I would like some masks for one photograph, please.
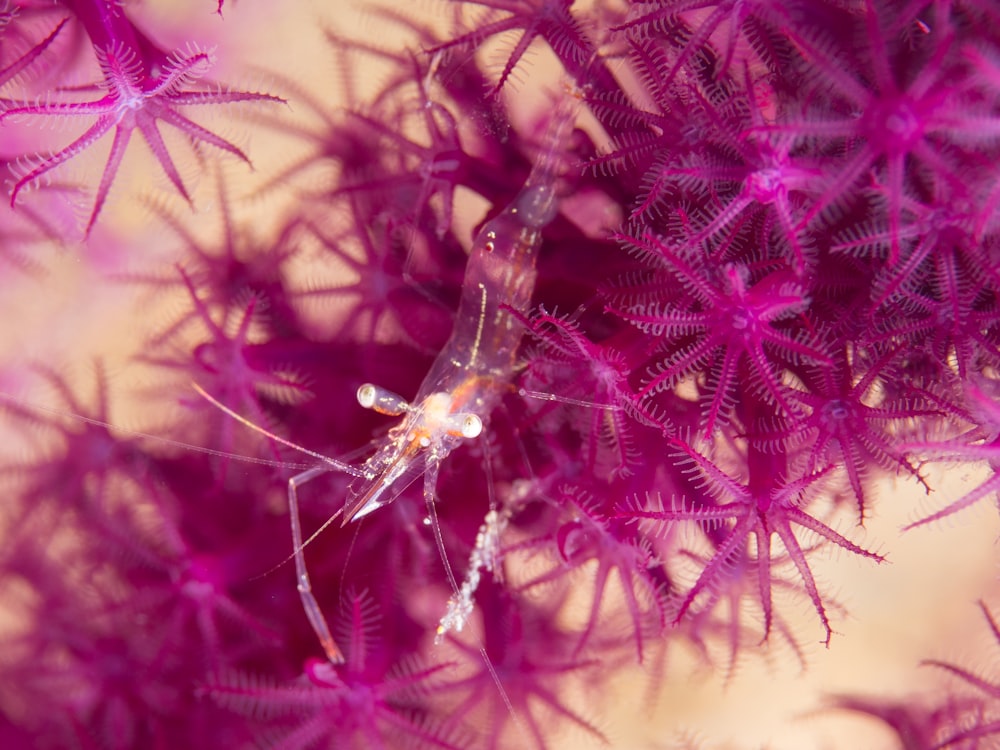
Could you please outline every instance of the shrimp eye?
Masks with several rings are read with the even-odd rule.
[[[469,439],[478,437],[481,434],[483,427],[482,419],[477,415],[473,414],[468,414],[463,419],[461,427],[461,433],[463,437]]]
[[[409,410],[409,404],[400,396],[390,391],[370,383],[366,383],[358,388],[356,395],[357,401],[363,408],[372,409],[378,413],[386,415],[397,416],[403,414]]]
[[[359,387],[356,395],[359,405],[367,409],[371,409],[375,403],[377,395],[377,389],[373,384],[367,383]]]

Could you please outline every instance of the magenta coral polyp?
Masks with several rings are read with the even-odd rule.
[[[159,130],[157,120],[182,131],[194,143],[202,143],[230,153],[249,164],[249,159],[239,147],[181,114],[179,107],[247,102],[283,102],[280,98],[264,93],[215,89],[211,87],[192,88],[190,84],[206,75],[213,62],[210,53],[199,51],[167,52],[160,48],[130,21],[123,6],[108,0],[65,0],[67,8],[89,37],[103,80],[89,88],[107,91],[105,95],[89,101],[41,101],[9,104],[0,111],[0,122],[8,118],[63,117],[96,118],[82,135],[61,150],[27,156],[25,165],[11,192],[12,206],[23,188],[33,184],[56,168],[80,154],[113,129],[113,142],[96,194],[94,206],[85,228],[87,235],[91,231],[108,195],[133,132],[139,130],[169,180],[181,196],[190,202],[190,197]]]

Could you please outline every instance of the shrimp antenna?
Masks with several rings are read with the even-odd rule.
[[[191,382],[193,389],[203,398],[225,414],[252,430],[290,448],[320,460],[323,466],[307,468],[305,473],[310,479],[327,470],[337,470],[356,477],[364,476],[364,472],[346,463],[313,451],[283,438],[245,418],[220,402],[197,383]],[[249,580],[254,581],[264,578],[298,557],[307,546],[311,543],[344,513],[343,507],[332,515],[306,539],[295,546],[291,554],[269,569]],[[300,479],[301,482],[309,479]]]
[[[541,391],[536,391],[523,388],[518,388],[518,396],[554,402],[569,405],[611,411],[623,411],[623,406],[616,404],[611,404],[568,397]]]
[[[285,558],[269,569],[249,579],[252,582],[265,578],[295,559],[298,554],[299,554],[338,519],[345,512],[343,507],[334,513],[306,539],[299,545]],[[318,470],[325,467],[313,467]]]
[[[205,400],[228,416],[254,431],[285,446],[304,454],[315,458],[333,469],[358,477],[364,476],[363,472],[354,466],[311,450],[279,436],[242,416],[220,402],[197,383],[191,381],[191,387]],[[284,465],[279,462],[273,462],[278,465]]]
[[[64,418],[68,418],[78,422],[98,427],[133,438],[149,440],[153,442],[221,458],[233,460],[244,463],[283,468],[300,469],[309,468],[304,464],[279,461],[233,453],[205,447],[116,425],[94,418],[36,404],[8,393],[0,392],[0,401],[18,405],[29,410]]]

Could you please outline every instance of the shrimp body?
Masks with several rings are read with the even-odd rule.
[[[551,185],[536,186],[528,184],[504,211],[485,225],[476,238],[470,254],[453,332],[429,371],[417,395],[417,402],[435,390],[461,389],[463,380],[482,379],[488,389],[489,381],[508,382],[513,372],[523,327],[506,308],[525,310],[529,307],[537,276],[536,261],[543,227],[554,217],[556,205]]]
[[[536,262],[543,230],[559,212],[556,191],[560,163],[577,111],[579,97],[564,97],[549,126],[547,149],[534,165],[523,187],[508,206],[483,226],[472,243],[453,331],[423,380],[413,403],[369,383],[358,389],[359,404],[383,413],[404,416],[403,421],[389,432],[386,443],[362,466],[364,476],[350,487],[342,523],[362,517],[393,501],[415,478],[426,475],[425,495],[429,504],[433,499],[433,485],[440,462],[465,440],[479,436],[484,423],[510,387],[523,327],[510,310],[526,311],[530,305],[537,277]]]
[[[479,436],[486,418],[498,404],[514,375],[517,351],[522,335],[522,327],[506,307],[524,311],[529,307],[537,276],[536,261],[543,229],[555,215],[557,208],[553,184],[541,182],[535,172],[511,204],[482,228],[473,242],[453,331],[425,377],[411,406],[398,396],[370,384],[363,385],[358,392],[359,403],[382,413],[404,415],[403,421],[389,432],[387,442],[363,465],[364,477],[351,486],[343,523],[360,518],[391,502],[431,465],[437,465],[465,440]]]
[[[491,505],[482,537],[484,548],[478,551],[470,578],[460,590],[447,559],[436,516],[434,495],[441,462],[466,440],[480,436],[486,420],[510,388],[523,329],[512,310],[523,312],[529,308],[536,281],[536,262],[543,231],[559,211],[556,190],[561,161],[581,97],[565,97],[550,124],[547,150],[535,163],[522,189],[505,209],[484,225],[473,241],[453,331],[425,377],[413,402],[369,382],[357,389],[358,404],[384,414],[404,417],[386,436],[383,444],[360,468],[310,453],[321,459],[321,464],[292,477],[287,485],[298,590],[305,612],[331,664],[342,664],[345,657],[335,641],[313,593],[302,549],[338,516],[344,524],[363,517],[392,502],[420,476],[424,479],[423,493],[439,550],[455,595],[439,631],[460,629],[471,606],[471,595],[479,568],[497,557],[490,548],[505,522]],[[358,477],[349,488],[346,506],[304,541],[298,511],[298,489],[330,469],[344,471]]]

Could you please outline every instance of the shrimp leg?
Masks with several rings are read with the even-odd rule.
[[[344,655],[333,638],[326,620],[312,591],[311,583],[304,556],[304,548],[298,504],[298,488],[330,470],[328,466],[317,466],[302,472],[290,478],[288,482],[288,495],[289,511],[293,541],[297,586],[304,611],[329,661],[335,665],[345,663]],[[329,520],[322,528],[329,524]]]

